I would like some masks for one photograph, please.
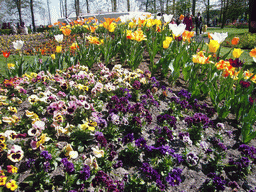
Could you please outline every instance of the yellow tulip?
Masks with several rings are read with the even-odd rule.
[[[243,52],[241,49],[236,49],[236,47],[233,51],[233,54],[234,58],[239,58],[240,56]]]
[[[210,40],[209,44],[208,45],[210,52],[215,53],[216,53],[220,46],[220,45],[217,40]]]
[[[62,51],[62,47],[61,46],[57,46],[56,48],[56,52],[59,53]]]
[[[52,54],[51,57],[54,61],[55,58],[55,54]]]

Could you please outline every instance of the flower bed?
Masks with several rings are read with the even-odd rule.
[[[185,31],[184,25],[170,25],[170,29],[162,26],[160,20],[149,20],[143,25],[143,21],[117,25],[111,19],[107,21],[97,28],[99,35],[94,34],[96,29],[77,26],[73,28],[65,27],[61,29],[64,35],[56,35],[54,39],[58,42],[55,52],[45,63],[36,62],[33,65],[25,62],[22,56],[23,41],[15,41],[12,46],[20,53],[15,64],[8,64],[7,70],[9,78],[4,80],[0,89],[1,118],[2,130],[0,135],[1,147],[1,176],[0,183],[1,189],[27,191],[35,190],[76,191],[174,191],[255,190],[256,184],[254,179],[256,157],[254,124],[255,120],[254,84],[256,76],[250,71],[243,71],[243,63],[239,60],[242,50],[233,49],[233,59],[218,54],[220,44],[225,38],[226,34],[212,34],[207,51],[202,51],[202,43],[193,42],[193,33]],[[83,42],[73,41],[69,50],[63,51],[63,39],[67,37],[75,30],[81,30],[84,28],[92,32]],[[148,54],[147,69],[141,69],[145,48]],[[249,54],[256,59],[255,49]],[[4,52],[7,61],[10,52]],[[120,65],[115,63],[114,59],[119,59]],[[181,82],[185,89],[176,85]],[[238,43],[239,39],[234,39],[234,44]]]

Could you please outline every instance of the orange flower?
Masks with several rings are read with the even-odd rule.
[[[212,39],[211,33],[208,32],[208,38],[211,39]]]
[[[64,28],[66,29],[62,29],[64,30],[62,31],[65,36],[69,36],[71,33],[71,29],[67,28]]]
[[[118,17],[119,18],[115,19],[115,22],[119,22],[121,19]]]
[[[9,52],[5,51],[7,52],[3,52],[3,56],[6,58],[8,58],[10,54],[10,50]]]
[[[74,43],[70,46],[71,50],[75,50],[75,49],[79,48],[78,44],[76,43]]]
[[[90,30],[93,34],[95,32],[96,28],[97,27],[91,26],[90,25]]]
[[[53,27],[53,25],[48,25],[49,28]]]
[[[255,48],[251,50],[249,54],[250,54],[251,57],[256,57],[256,48]]]
[[[234,45],[237,45],[238,44],[240,39],[238,38],[240,37],[234,37],[231,42],[233,46]]]
[[[42,49],[41,52],[42,55],[44,55],[45,51],[45,49]]]
[[[180,16],[180,20],[183,20],[184,19],[184,15],[181,14]]]
[[[187,41],[186,40],[190,43],[191,36],[192,38],[194,36],[194,32],[190,31],[192,32],[185,30],[182,35],[182,37],[183,41]]]

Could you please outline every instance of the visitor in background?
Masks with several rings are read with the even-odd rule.
[[[200,14],[200,12],[198,12],[198,14],[195,19],[196,27],[196,33],[198,36],[198,29],[200,34],[202,33],[202,31],[203,19]]]
[[[14,35],[18,34],[17,33],[17,29],[14,23],[11,25],[12,33]]]
[[[188,12],[187,14],[184,18],[184,21],[183,22],[186,26],[185,30],[192,31],[193,27],[193,23],[192,18]]]

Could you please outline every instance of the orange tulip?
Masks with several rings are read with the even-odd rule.
[[[231,42],[233,46],[234,45],[237,45],[238,44],[240,39],[238,38],[240,37],[234,37]]]
[[[250,54],[251,57],[256,57],[256,48],[255,48],[251,50],[249,54]]]
[[[64,30],[62,31],[65,36],[69,36],[71,33],[71,29],[67,28],[64,28],[66,29],[62,29]]]
[[[184,19],[184,15],[181,14],[180,16],[180,20],[183,20]]]
[[[211,39],[212,39],[211,33],[208,32],[208,38]]]
[[[8,58],[10,54],[10,50],[9,52],[5,51],[7,52],[3,52],[3,56],[6,58]]]

